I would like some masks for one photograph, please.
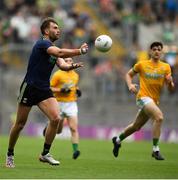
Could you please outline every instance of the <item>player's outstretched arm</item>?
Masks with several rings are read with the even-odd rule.
[[[83,43],[79,49],[65,49],[59,48],[55,46],[52,46],[47,49],[47,53],[53,56],[63,58],[71,57],[85,54],[88,52],[88,46],[85,42],[84,45]]]
[[[65,62],[66,61],[62,58],[58,58],[56,62],[56,65],[62,70],[67,71],[75,69],[81,67],[83,67],[83,63],[81,62],[69,64]]]

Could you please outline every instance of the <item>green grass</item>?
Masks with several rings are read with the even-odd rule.
[[[8,137],[0,137],[0,179],[32,179],[90,179],[127,179],[131,178],[142,179],[146,178],[149,179],[174,179],[178,178],[178,144],[171,144],[161,143],[161,149],[166,159],[165,161],[157,161],[151,157],[151,142],[143,142],[123,143],[120,153],[119,158],[114,158],[111,152],[112,150],[112,145],[111,141],[83,140],[80,141],[81,156],[76,160],[72,160],[72,150],[70,141],[57,139],[53,145],[51,152],[55,158],[60,160],[61,164],[60,166],[51,166],[45,163],[45,164],[38,161],[38,156],[42,149],[43,143],[43,138],[29,137],[23,137],[21,136],[16,146],[15,153],[15,159],[16,167],[13,169],[9,169],[4,166],[5,159],[8,141]]]

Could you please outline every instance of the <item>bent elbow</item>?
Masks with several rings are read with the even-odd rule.
[[[128,79],[131,79],[131,75],[130,77],[129,73],[126,73],[125,78],[126,81],[128,81]]]
[[[60,49],[60,51],[59,49],[56,55],[58,56],[56,57],[65,58],[67,57],[66,54],[67,53],[65,53]]]

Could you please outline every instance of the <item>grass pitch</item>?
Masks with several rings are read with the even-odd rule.
[[[51,150],[52,155],[61,162],[60,166],[51,166],[45,163],[38,162],[38,156],[42,149],[43,143],[43,138],[29,137],[23,137],[21,136],[16,146],[15,153],[15,159],[16,167],[13,169],[9,169],[4,166],[8,141],[8,137],[0,137],[0,179],[126,179],[130,178],[135,179],[178,179],[178,144],[170,144],[162,143],[160,144],[162,152],[166,159],[165,161],[157,161],[151,157],[151,151],[152,147],[151,142],[137,142],[129,143],[123,142],[121,150],[118,158],[113,158],[112,151],[113,146],[111,141],[83,140],[85,139],[80,140],[80,144],[81,156],[76,160],[72,160],[72,150],[70,140],[64,140],[56,139]]]

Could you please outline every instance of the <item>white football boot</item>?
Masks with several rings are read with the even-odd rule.
[[[41,162],[48,163],[51,165],[59,165],[60,163],[60,162],[54,159],[50,153],[47,154],[43,156],[44,155],[40,155],[39,159]]]

